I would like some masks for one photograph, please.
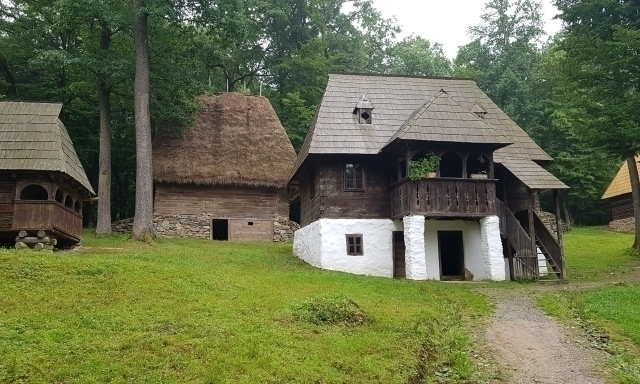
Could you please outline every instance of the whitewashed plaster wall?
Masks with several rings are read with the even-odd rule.
[[[465,266],[470,272],[474,274],[474,280],[480,280],[485,279],[484,260],[481,243],[480,225],[478,221],[455,220],[427,220],[425,224],[425,249],[427,272],[429,279],[440,279],[440,270],[438,240],[437,231],[462,231],[465,258],[464,262]]]
[[[499,221],[498,216],[488,216],[480,219],[481,246],[484,259],[484,266],[485,274],[483,278],[493,280],[506,280],[504,256],[500,234]]]
[[[296,231],[293,249],[294,255],[314,266],[326,269],[366,275],[389,277],[393,277],[392,231],[403,231],[403,224],[387,219],[321,219]],[[346,239],[346,234],[361,234],[363,238],[363,256],[351,256],[347,254]]]
[[[322,248],[322,243],[321,224],[319,220],[297,230],[294,235],[293,250],[294,255],[311,265],[317,267],[322,268],[321,258]]]
[[[427,262],[425,254],[425,216],[405,216],[403,219],[404,234],[405,250],[405,258],[406,278],[414,280],[439,279],[439,275],[429,275],[427,267]]]

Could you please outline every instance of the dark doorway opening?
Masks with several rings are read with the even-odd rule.
[[[212,223],[211,227],[212,233],[212,240],[217,240],[228,241],[228,220],[224,219],[212,219]]]
[[[393,278],[405,278],[406,276],[405,246],[404,237],[404,232],[399,231],[392,233],[393,253]]]
[[[301,218],[301,200],[300,196],[297,196],[296,198],[292,200],[289,204],[289,220],[291,220],[299,224],[300,224]]]
[[[444,280],[464,280],[464,258],[463,235],[462,231],[438,231],[438,241],[440,260],[441,278]]]

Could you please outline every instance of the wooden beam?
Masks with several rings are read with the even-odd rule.
[[[562,263],[561,268],[561,274],[560,278],[564,279],[566,275],[566,265],[564,256],[563,241],[563,234],[561,222],[560,211],[559,191],[557,189],[553,191],[556,214],[556,221],[557,239],[560,249],[560,258]]]
[[[537,249],[535,239],[536,239],[534,222],[533,199],[533,190],[527,187],[528,193],[528,205],[527,203],[528,218],[529,234],[531,242],[531,247],[532,255],[537,259]],[[538,273],[538,268],[536,268],[536,276]],[[537,260],[536,265],[537,267]]]

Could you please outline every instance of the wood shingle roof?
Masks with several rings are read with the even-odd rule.
[[[546,153],[484,93],[479,89],[472,79],[434,78],[384,75],[330,74],[326,89],[296,162],[292,175],[294,177],[307,156],[317,154],[376,154],[396,138],[422,140],[488,143],[505,146],[495,151],[494,160],[499,163],[512,159],[532,160],[528,167],[531,174],[533,167],[538,167],[556,181],[546,184],[551,188],[562,183],[533,161],[549,161],[554,160]],[[363,94],[376,107],[372,112],[372,124],[359,124],[357,116],[352,112]],[[473,112],[487,112],[482,119]]]
[[[625,160],[620,167],[614,178],[607,188],[601,199],[607,199],[615,197],[629,193],[631,193],[631,187],[629,171],[628,166]],[[640,156],[636,156],[636,163],[640,163]]]
[[[15,102],[0,102],[0,170],[15,171],[43,171],[60,172],[69,176],[88,190],[91,194],[95,194],[88,180],[83,167],[74,149],[73,144],[63,123],[59,120],[62,104]]]

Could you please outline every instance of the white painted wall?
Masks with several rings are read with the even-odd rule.
[[[405,252],[406,278],[414,280],[426,280],[429,278],[434,278],[439,279],[439,275],[434,276],[427,273],[427,268],[425,252],[425,216],[405,216],[403,219],[404,232]]]
[[[293,248],[294,255],[314,266],[326,269],[365,275],[393,277],[392,231],[403,231],[403,224],[387,219],[321,219],[296,231]],[[351,256],[347,254],[346,239],[346,234],[363,234],[363,256]]]
[[[492,280],[506,280],[504,256],[500,234],[499,221],[498,216],[488,216],[480,219],[481,244],[483,256],[485,274],[484,278]]]
[[[464,263],[466,268],[474,275],[474,280],[481,280],[485,279],[484,262],[482,251],[481,242],[480,225],[478,221],[456,220],[427,220],[425,224],[425,250],[428,279],[440,279],[440,270],[438,240],[437,232],[446,230],[459,231],[463,231],[463,242],[465,257]]]
[[[320,221],[316,221],[308,225],[297,230],[294,235],[293,250],[294,255],[311,265],[317,267],[322,268],[321,257],[322,236],[321,231],[321,225]]]

